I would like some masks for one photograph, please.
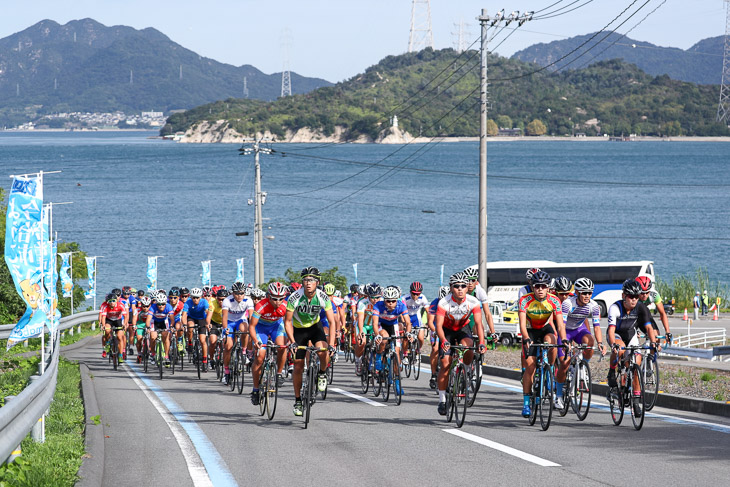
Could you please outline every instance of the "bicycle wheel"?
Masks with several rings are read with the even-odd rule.
[[[216,377],[219,382],[222,379],[224,372],[222,365],[222,341],[219,336],[219,338],[216,343],[213,362],[216,369]]]
[[[412,363],[414,359],[413,352],[413,346],[411,346],[408,355],[407,353],[408,362],[407,364],[403,364],[403,368],[406,378],[410,378],[412,370]]]
[[[305,403],[305,429],[306,429],[310,420],[311,408],[316,397],[316,373],[315,368],[310,364],[308,372],[307,384],[306,391],[306,395],[304,399]]]
[[[644,380],[645,407],[645,411],[651,411],[655,405],[658,396],[660,384],[659,376],[659,365],[655,358],[651,357],[647,357],[642,363],[641,368],[642,376]]]
[[[238,357],[237,353],[234,353],[230,363],[231,367],[230,368],[230,373],[229,386],[231,392],[235,391],[239,379],[238,368]]]
[[[196,365],[198,379],[201,379],[201,371],[203,366],[202,361],[202,352],[200,343],[199,342],[194,345],[193,352],[193,359]]]
[[[118,369],[118,339],[113,331],[112,333],[113,334],[110,348],[111,352],[111,358],[114,371]]]
[[[331,358],[329,359],[327,368],[325,371],[326,376],[328,384],[331,384],[333,380],[334,370],[334,363],[331,359]]]
[[[446,390],[446,403],[447,411],[446,418],[447,422],[451,422],[453,418],[455,406],[454,391],[455,373],[455,369],[449,370],[449,379],[448,384]]]
[[[383,384],[382,397],[384,402],[388,401],[390,395],[390,391],[392,383],[392,367],[391,356],[392,355],[388,354],[386,359],[383,364],[384,368],[382,372],[383,378]]]
[[[265,391],[267,414],[268,419],[272,420],[275,414],[278,395],[278,388],[275,363],[270,363],[268,367],[267,382],[267,387]]]
[[[574,384],[575,378],[573,372],[573,367],[571,366],[568,370],[567,374],[562,387],[563,407],[558,409],[557,410],[560,416],[563,417],[567,414],[571,403],[572,397],[571,398],[574,388]]]
[[[645,408],[644,381],[639,366],[633,363],[630,370],[629,376],[627,380],[632,380],[631,385],[631,402],[630,407],[632,422],[637,431],[642,428],[645,416]],[[633,379],[635,376],[638,380],[638,389],[634,389],[633,384]],[[635,400],[638,408],[633,405]]]
[[[237,362],[236,367],[238,394],[241,395],[243,391],[244,387],[245,380],[244,369],[244,356],[242,350],[238,347],[236,354]]]
[[[551,420],[553,405],[552,393],[553,387],[553,375],[551,366],[543,369],[543,374],[541,386],[540,402],[541,404],[539,410],[540,419],[542,430],[545,431],[549,428]]]
[[[573,380],[573,384],[571,402],[572,408],[581,422],[586,418],[590,407],[592,396],[591,387],[592,381],[590,368],[587,361],[583,360],[578,363],[577,373]]]
[[[266,411],[266,404],[267,396],[266,392],[270,386],[268,382],[269,378],[267,371],[268,368],[266,363],[264,363],[261,368],[260,378],[259,383],[259,412],[260,416],[264,415]]]
[[[174,339],[171,339],[171,341],[169,351],[169,357],[171,364],[171,374],[174,375],[177,361],[177,348]]]
[[[371,371],[369,366],[369,362],[366,358],[368,353],[363,353],[363,356],[361,362],[360,378],[361,382],[361,388],[362,394],[366,394],[369,388]]]
[[[421,350],[420,345],[418,341],[416,341],[414,347],[414,360],[410,361],[412,362],[414,380],[418,380],[420,376],[421,358]]]
[[[160,381],[163,377],[164,357],[164,348],[162,344],[162,339],[159,335],[156,341],[156,353],[155,355],[158,368],[158,373]]]
[[[478,392],[481,386],[482,379],[483,375],[482,362],[483,364],[484,355],[480,353],[476,353],[474,357],[473,362],[475,365],[475,369],[474,367],[475,373],[473,378],[474,384],[474,393]]]
[[[178,353],[177,353],[179,362],[179,366],[181,372],[182,370],[183,372],[185,359],[183,354],[181,353],[179,349],[178,348]],[[185,346],[185,342],[184,338],[178,338],[178,343],[181,339],[182,340],[182,344],[183,350],[186,350]]]
[[[457,428],[461,428],[464,422],[469,400],[469,388],[466,371],[461,365],[457,367],[454,389],[454,402],[455,420]]]
[[[375,353],[372,354],[371,369],[373,372],[372,376],[373,386],[373,394],[375,397],[379,396],[382,390],[383,386],[383,377],[382,370],[377,370],[375,363]]]
[[[402,401],[403,390],[402,389],[402,378],[400,372],[396,366],[393,372],[393,388],[396,405],[400,405]]]
[[[623,392],[619,381],[619,386],[609,388],[608,398],[609,406],[613,423],[617,426],[621,424],[624,412]],[[620,375],[617,380],[621,380]]]
[[[142,350],[143,369],[146,374],[148,372],[149,358],[149,350],[148,339],[145,337],[144,339],[143,337]]]

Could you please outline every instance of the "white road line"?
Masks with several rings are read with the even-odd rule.
[[[360,401],[375,407],[383,407],[387,406],[386,404],[379,402],[374,401],[368,398],[354,394],[344,390],[337,388],[328,388],[332,391]]]
[[[538,465],[547,467],[554,466],[561,466],[561,465],[513,448],[460,430],[454,429],[443,429],[442,431],[452,434],[502,452],[522,459]]]

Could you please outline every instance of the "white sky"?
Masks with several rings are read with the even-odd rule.
[[[106,25],[126,25],[136,28],[154,27],[179,44],[201,55],[234,65],[250,64],[268,73],[281,71],[284,61],[282,42],[286,28],[291,40],[289,64],[291,70],[306,76],[319,77],[335,82],[351,77],[388,55],[404,53],[408,47],[412,0],[194,0],[158,1],[140,0],[34,0],[26,2],[5,2],[0,20],[0,39],[22,30],[46,18],[62,24],[75,19],[92,18]],[[725,34],[725,3],[721,0],[667,0],[658,10],[630,33],[631,38],[660,45],[687,49],[701,39]],[[588,2],[584,7],[557,17],[528,22],[496,50],[499,54],[507,56],[532,44],[597,31],[635,0],[578,0],[570,9]],[[477,39],[479,32],[476,17],[484,7],[491,15],[503,8],[508,13],[514,10],[541,10],[559,0],[430,0],[434,43],[436,48],[455,47],[456,25],[462,18],[471,32],[469,43]],[[663,0],[649,0],[647,5],[617,31],[625,33]],[[577,1],[564,0],[542,14]],[[636,0],[629,13],[648,1]]]

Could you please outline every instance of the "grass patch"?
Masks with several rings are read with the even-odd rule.
[[[27,385],[30,376],[37,373],[38,369],[39,357],[25,358],[21,357],[5,356],[0,358],[0,407],[4,406],[6,396],[19,394]]]
[[[719,401],[725,401],[725,394],[722,392],[717,392],[714,397],[714,400]]]
[[[717,377],[714,373],[708,372],[703,372],[700,377],[700,379],[704,382],[709,382],[714,381]]]
[[[35,443],[28,437],[21,443],[22,451],[21,461],[11,465],[0,467],[0,487],[11,486],[25,487],[48,486],[73,486],[77,479],[77,475],[84,452],[84,412],[81,395],[79,366],[61,358],[59,364],[57,387],[50,410],[50,414],[46,419],[46,443]]]
[[[681,370],[681,369],[677,371],[676,376],[680,378],[685,378],[689,377],[689,374],[683,370]]]

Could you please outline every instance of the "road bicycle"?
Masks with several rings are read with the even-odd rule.
[[[279,349],[285,349],[289,347],[276,345],[269,339],[265,345],[266,353],[261,369],[259,381],[259,399],[260,415],[263,415],[265,411],[269,420],[273,419],[276,409],[278,394],[277,372],[278,368],[278,353]]]
[[[467,370],[469,381],[469,395],[467,405],[468,407],[472,407],[474,403],[481,386],[483,375],[483,370],[482,366],[485,354],[478,351],[478,348],[474,354],[474,358],[469,366],[467,366]],[[492,339],[490,336],[485,338],[486,343],[493,351],[496,347],[496,339]]]
[[[389,342],[381,360],[382,368],[378,373],[379,388],[382,393],[382,398],[385,403],[389,400],[390,392],[392,385],[395,398],[396,406],[401,404],[403,394],[399,364],[395,346],[397,340],[403,339],[407,335],[396,335],[382,338],[382,340]]]
[[[531,413],[529,418],[529,424],[533,426],[539,413],[541,427],[544,432],[549,428],[552,416],[554,393],[554,366],[549,363],[548,353],[548,349],[560,347],[560,345],[544,343],[531,345],[538,349],[536,369],[532,384],[530,396],[530,403]]]
[[[140,354],[141,354],[141,359],[143,363],[143,369],[146,374],[148,371],[150,355],[150,332],[149,328],[145,327],[145,332],[142,341],[142,346]]]
[[[320,368],[320,361],[318,352],[326,351],[329,349],[307,346],[299,346],[294,349],[297,350],[302,349],[306,351],[305,355],[307,366],[303,378],[300,397],[302,398],[304,409],[304,428],[307,429],[310,419],[311,407],[315,404],[318,389],[317,385],[318,379],[318,375]],[[323,400],[326,396],[326,386],[323,395]]]
[[[361,386],[361,390],[363,394],[367,393],[372,384],[374,389],[374,357],[372,357],[373,343],[373,334],[367,334],[365,337],[365,345],[361,359],[360,376]]]
[[[201,372],[205,372],[205,365],[203,362],[202,346],[200,340],[199,328],[196,324],[193,328],[193,343],[192,352],[190,355],[190,359],[195,364],[198,379],[201,379]],[[209,331],[206,327],[204,335],[204,340],[208,341],[209,337]]]
[[[407,378],[410,378],[412,372],[415,380],[418,380],[420,376],[421,356],[421,346],[418,337],[420,330],[425,330],[424,337],[425,341],[428,337],[428,328],[424,326],[420,327],[413,327],[411,332],[415,338],[414,341],[410,344],[408,354],[407,353],[408,360],[406,364],[404,364],[404,371]]]
[[[582,344],[572,347],[570,359],[570,363],[563,386],[563,407],[557,410],[560,416],[565,416],[571,406],[580,421],[583,421],[586,417],[590,408],[591,400],[591,371],[588,363],[583,356],[583,352],[588,349],[595,350],[595,349],[586,345]]]
[[[470,392],[469,388],[468,367],[464,361],[464,357],[467,351],[476,351],[477,347],[472,347],[461,345],[451,345],[450,348],[452,358],[448,373],[448,384],[446,390],[446,419],[448,423],[454,418],[457,428],[461,428],[464,422],[466,412],[468,405]]]
[[[658,350],[655,348],[651,349],[642,349],[643,358],[640,367],[642,376],[644,383],[645,405],[645,411],[651,411],[655,405],[658,396],[660,385],[660,380],[659,365],[657,360],[658,356]],[[666,340],[666,336],[658,336],[656,340]]]
[[[163,334],[167,330],[158,331],[158,335],[155,341],[155,359],[158,370],[159,379],[163,379],[163,370],[165,358],[163,339]]]
[[[645,406],[644,381],[640,366],[636,363],[636,357],[641,355],[643,350],[654,348],[645,346],[629,346],[617,348],[628,353],[628,359],[625,352],[623,360],[618,360],[616,374],[617,386],[609,388],[608,396],[609,406],[613,422],[617,426],[621,424],[624,414],[625,407],[629,407],[634,428],[638,431],[642,428],[646,411]],[[634,382],[639,386],[635,387]]]
[[[230,366],[231,374],[229,386],[231,391],[234,391],[238,386],[238,395],[242,394],[245,380],[244,372],[245,366],[245,353],[242,347],[240,338],[243,334],[248,336],[249,332],[236,331],[234,334],[234,343],[233,348],[231,351],[231,368]]]
[[[119,361],[119,339],[117,335],[118,332],[124,329],[124,327],[112,327],[111,332],[111,336],[108,342],[110,349],[110,354],[108,355],[109,361],[112,363],[114,371],[118,369]]]

